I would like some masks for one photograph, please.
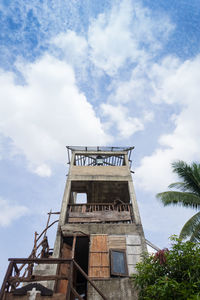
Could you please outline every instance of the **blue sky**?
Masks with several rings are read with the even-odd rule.
[[[1,92],[0,107],[0,223],[1,245],[1,277],[5,271],[8,257],[27,257],[32,247],[34,230],[40,232],[46,223],[46,214],[50,209],[59,210],[66,179],[67,161],[66,145],[132,145],[136,147],[133,154],[134,183],[146,238],[161,248],[168,246],[168,237],[172,234],[178,234],[184,222],[195,212],[181,208],[163,208],[154,195],[166,189],[168,185],[176,179],[170,168],[171,161],[182,159],[188,162],[199,161],[200,135],[199,119],[200,77],[200,1],[165,1],[157,0],[135,1],[131,0],[115,1],[74,1],[5,1],[0,2],[0,88]]]

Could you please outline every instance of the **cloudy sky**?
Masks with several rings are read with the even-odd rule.
[[[10,1],[2,0],[0,4],[0,172],[0,225],[1,247],[1,277],[5,271],[8,257],[27,257],[32,249],[34,231],[40,232],[46,223],[46,214],[50,209],[59,211],[67,173],[67,158],[65,145],[94,145],[135,146],[133,157],[134,183],[146,238],[161,248],[168,246],[168,239],[171,234],[178,234],[185,221],[192,215],[194,211],[173,207],[165,208],[155,199],[155,194],[165,190],[176,178],[169,167],[172,161],[179,159],[199,162],[200,136],[199,116],[200,106],[200,0],[187,1],[135,0],[110,1],[106,0],[60,0],[54,1],[40,0],[30,1],[14,0]]]

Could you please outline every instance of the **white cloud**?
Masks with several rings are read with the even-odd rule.
[[[142,121],[138,118],[134,117],[129,117],[128,114],[128,110],[126,107],[122,106],[115,106],[108,104],[102,104],[101,107],[103,116],[108,117],[109,119],[107,126],[116,126],[117,129],[122,139],[123,138],[127,138],[134,134],[136,132],[144,129],[144,125]]]
[[[42,164],[38,166],[34,171],[35,173],[42,177],[50,177],[52,173],[50,168],[49,166],[45,164]]]
[[[115,2],[112,8],[111,12],[102,14],[99,15],[97,19],[92,22],[89,29],[88,38],[89,45],[91,49],[91,59],[95,65],[103,70],[110,75],[114,75],[120,67],[124,66],[125,62],[131,61],[129,62],[142,63],[154,55],[157,50],[161,48],[164,42],[174,27],[166,17],[157,14],[155,18],[150,11],[142,6],[138,0],[133,3],[129,0],[125,0],[123,1]]]
[[[117,103],[126,104],[130,102],[134,103],[141,107],[147,105],[148,101],[151,100],[151,102],[156,104],[164,102],[168,104],[173,103],[169,96],[166,100],[166,97],[165,93],[163,93],[163,89],[168,89],[168,80],[172,78],[177,71],[181,64],[180,60],[175,57],[171,56],[167,56],[159,63],[154,63],[153,61],[149,61],[142,64],[138,64],[132,71],[131,74],[130,79],[125,81],[121,80],[113,80],[109,88],[112,92],[109,97],[107,101]]]
[[[50,176],[50,167],[52,162],[59,162],[63,163],[65,160],[65,145],[72,144],[86,145],[105,144],[110,141],[110,137],[105,134],[101,123],[95,114],[93,107],[87,100],[85,96],[77,88],[73,69],[67,64],[46,54],[45,56],[33,63],[25,64],[21,65],[21,71],[26,81],[25,85],[17,85],[13,74],[1,71],[0,76],[1,101],[0,120],[0,131],[3,135],[12,139],[16,152],[25,154],[30,166],[31,171],[35,168],[35,172],[42,176]]]
[[[28,210],[28,208],[27,207],[11,203],[1,198],[0,199],[0,226],[7,226],[11,224],[14,221],[27,214]]]
[[[77,33],[71,30],[66,31],[68,32],[63,32],[56,36],[52,39],[52,44],[56,46],[61,50],[62,50],[62,58],[64,58],[66,62],[75,66],[80,66],[80,64],[82,69],[85,63],[86,65],[86,60],[88,53],[88,44],[86,40],[83,36],[78,35]]]
[[[151,108],[146,105],[149,101],[149,97],[154,93],[154,87],[149,74],[152,64],[152,60],[168,39],[168,36],[174,27],[168,18],[158,13],[154,17],[153,12],[143,6],[140,1],[133,1],[125,0],[123,1],[116,1],[109,12],[101,14],[94,20],[90,24],[88,35],[88,42],[91,62],[98,68],[108,74],[111,80],[108,89],[109,95],[105,104],[101,106],[104,115],[108,120],[105,124],[105,128],[117,128],[120,138],[127,138],[139,131],[144,130],[146,122],[151,122],[155,118]],[[122,68],[126,76],[120,76]],[[124,70],[129,70],[130,78],[127,74]]]
[[[143,111],[140,118],[136,117],[129,116],[130,113],[129,108],[122,105],[114,105],[103,103],[102,105],[101,103],[102,116],[106,118],[107,120],[108,121],[104,123],[104,125],[107,130],[113,127],[117,130],[119,134],[119,138],[124,138],[124,139],[128,138],[138,131],[141,131],[145,129],[145,126],[146,122],[151,122],[154,118],[154,113],[151,111]]]
[[[140,65],[140,64],[133,69],[131,73],[130,79],[125,81],[120,79],[116,80],[115,80],[111,83],[110,88],[112,91],[108,99],[109,102],[118,103],[126,105],[128,103],[133,103],[138,106],[143,107],[141,106],[145,107],[146,103],[149,99],[150,95],[154,92],[153,83],[149,78],[151,63],[147,63]]]
[[[144,111],[144,121],[149,122],[153,121],[154,119],[154,112],[152,111]]]
[[[168,65],[169,71],[165,70],[167,69],[166,64],[164,64],[164,71],[161,66],[154,66],[154,78],[160,78],[158,83],[155,79],[155,93],[151,100],[158,103],[168,103],[171,107],[179,105],[180,112],[173,115],[171,122],[174,122],[174,129],[172,133],[168,134],[162,134],[159,140],[160,146],[157,148],[152,155],[143,158],[140,165],[136,171],[137,177],[136,175],[137,184],[147,190],[150,190],[156,193],[163,189],[166,189],[167,185],[175,180],[174,174],[172,174],[171,167],[171,162],[179,159],[187,161],[189,163],[192,161],[199,161],[199,156],[200,142],[199,138],[200,134],[200,125],[199,121],[200,101],[199,103],[200,96],[199,81],[200,75],[200,55],[193,60],[186,61],[174,68],[174,60],[172,60],[172,66]]]

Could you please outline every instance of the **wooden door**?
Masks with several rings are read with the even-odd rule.
[[[72,258],[72,247],[69,245],[65,243],[63,243],[63,246],[61,252],[61,258],[70,259]],[[66,294],[67,292],[68,284],[68,280],[60,280],[58,284],[58,293]],[[70,263],[65,263],[67,264],[61,264],[60,267],[59,271],[59,275],[65,275],[69,277],[70,275]]]
[[[91,241],[89,259],[89,277],[98,278],[108,278],[110,277],[109,256],[108,247],[107,242],[108,244],[108,239],[107,235],[93,235],[95,236],[91,236]]]

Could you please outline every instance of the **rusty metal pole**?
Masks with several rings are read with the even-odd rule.
[[[46,228],[48,228],[51,216],[52,212],[52,210],[50,210],[50,212],[48,214],[48,218],[46,226]],[[47,229],[44,233],[44,237],[42,238],[45,238],[47,233]]]

